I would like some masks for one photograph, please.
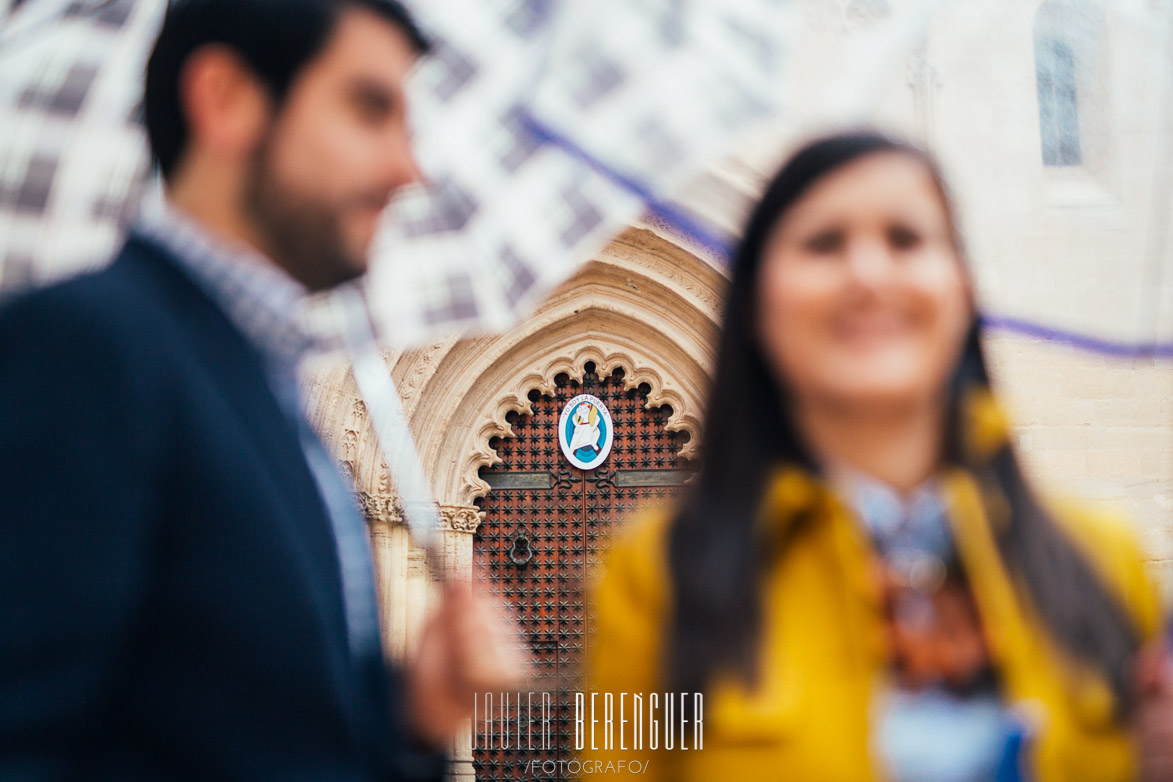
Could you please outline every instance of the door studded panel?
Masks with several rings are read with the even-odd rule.
[[[687,436],[664,430],[672,409],[666,406],[646,410],[648,387],[625,390],[623,369],[601,378],[589,362],[581,381],[559,374],[552,397],[530,391],[533,413],[508,416],[515,436],[491,441],[503,462],[480,473],[493,488],[481,504],[487,516],[474,537],[474,560],[488,572],[517,617],[542,682],[537,687],[551,692],[552,746],[543,750],[535,737],[533,749],[514,740],[510,748],[500,748],[501,739],[480,735],[474,741],[474,764],[478,780],[559,779],[561,774],[547,772],[574,758],[574,692],[580,689],[580,669],[590,640],[583,586],[596,572],[616,526],[644,505],[670,502],[690,473],[686,462],[676,456]],[[570,465],[560,450],[556,426],[566,401],[583,392],[597,396],[610,411],[615,436],[609,457],[597,469],[584,471]],[[517,711],[515,702],[504,722],[514,738],[532,727],[534,737],[540,735],[539,709]],[[499,713],[493,717],[496,726],[503,724]]]

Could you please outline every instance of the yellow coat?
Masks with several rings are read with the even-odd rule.
[[[869,542],[845,507],[806,472],[791,468],[774,476],[766,495],[766,524],[783,524],[797,512],[815,510],[814,521],[790,538],[785,554],[767,575],[760,684],[752,693],[733,681],[716,682],[704,697],[702,750],[583,752],[584,771],[617,771],[620,761],[643,763],[637,776],[645,780],[779,779],[806,782],[844,782],[882,778],[869,747],[869,713],[886,672],[884,632]],[[1112,694],[1103,681],[1074,665],[1049,639],[1003,566],[974,482],[966,472],[953,471],[943,479],[955,537],[1009,702],[1026,708],[1036,724],[1032,753],[1033,779],[1042,782],[1112,782],[1132,779],[1135,758],[1130,735],[1112,720]],[[664,633],[671,599],[665,549],[668,515],[656,514],[636,519],[617,535],[603,575],[591,590],[597,625],[588,652],[588,688],[601,692],[664,692]],[[1155,588],[1144,572],[1139,551],[1126,527],[1089,513],[1065,509],[1055,512],[1062,525],[1119,598],[1146,639],[1159,634],[1161,611]]]

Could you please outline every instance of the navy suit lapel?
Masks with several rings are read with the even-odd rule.
[[[282,410],[267,381],[259,353],[232,324],[215,303],[160,248],[132,236],[118,262],[131,265],[157,288],[164,306],[180,320],[184,331],[190,335],[189,347],[205,367],[243,427],[251,434],[251,445],[261,454],[279,489],[277,501],[283,504],[291,535],[295,536],[319,589],[320,608],[327,617],[334,637],[346,643],[345,618],[338,558],[330,520],[301,447],[295,425]]]
[[[376,757],[388,752],[388,736],[393,732],[388,673],[381,655],[369,660],[356,660],[350,652],[339,559],[331,521],[299,441],[296,424],[287,417],[269,385],[259,353],[211,299],[193,282],[168,254],[148,242],[132,236],[118,262],[135,266],[135,273],[147,278],[164,306],[179,319],[184,331],[190,335],[190,348],[203,363],[228,404],[251,435],[251,444],[263,458],[282,494],[280,498],[294,548],[301,551],[314,583],[315,609],[329,627],[328,650],[337,684],[336,693],[343,701],[357,742]]]

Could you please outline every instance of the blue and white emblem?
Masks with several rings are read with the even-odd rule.
[[[601,400],[592,395],[582,394],[569,400],[561,413],[558,430],[560,445],[563,453],[573,466],[586,470],[594,469],[603,463],[609,454],[613,440],[613,428],[609,412]]]

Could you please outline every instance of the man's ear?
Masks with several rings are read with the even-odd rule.
[[[225,46],[211,44],[199,48],[190,55],[184,66],[179,83],[180,103],[189,127],[188,147],[229,160],[244,160],[250,156],[264,137],[271,113],[271,100],[264,86],[240,57]]]

